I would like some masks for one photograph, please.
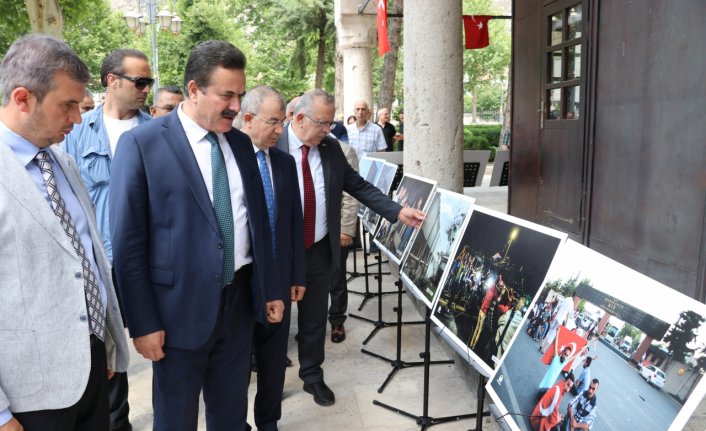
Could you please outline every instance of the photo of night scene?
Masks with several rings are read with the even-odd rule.
[[[559,246],[566,238],[566,234],[514,217],[484,208],[475,206],[462,238],[453,256],[450,269],[445,276],[434,303],[432,319],[437,325],[442,326],[447,334],[468,357],[469,362],[483,374],[489,376],[499,359],[498,350],[511,322],[516,322],[524,316],[527,304],[531,302],[540,288]]]

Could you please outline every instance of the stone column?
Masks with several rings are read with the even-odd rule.
[[[440,187],[457,192],[463,192],[463,140],[462,33],[462,0],[433,1],[423,0],[404,0],[404,70],[405,130],[404,171],[438,181]]]
[[[361,15],[358,11],[358,7],[361,3],[360,0],[335,0],[334,7],[335,20],[338,42],[338,48],[343,58],[343,100],[341,104],[344,114],[344,121],[350,115],[354,114],[353,107],[355,101],[360,99],[365,100],[372,106],[372,61],[371,56],[376,45],[376,27],[375,2],[370,2]]]

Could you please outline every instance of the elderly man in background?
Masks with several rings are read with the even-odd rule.
[[[394,151],[393,145],[394,139],[397,133],[395,126],[390,122],[390,113],[388,108],[380,108],[377,113],[378,119],[377,123],[382,129],[384,138],[387,146],[386,151]]]
[[[371,111],[367,102],[362,100],[355,101],[354,109],[356,117],[356,122],[347,126],[349,143],[355,150],[359,161],[369,153],[373,152],[384,151],[387,147],[386,141],[381,128],[377,125],[368,121],[371,115]]]

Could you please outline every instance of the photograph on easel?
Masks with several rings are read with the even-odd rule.
[[[358,171],[359,175],[369,183],[374,184],[385,163],[385,160],[367,157],[363,157],[359,162]],[[360,203],[358,210],[358,217],[363,217],[367,208],[367,207]]]
[[[567,238],[566,234],[527,221],[478,206],[474,206],[469,222],[452,258],[450,270],[446,273],[434,301],[432,320],[445,331],[453,343],[468,356],[469,362],[485,376],[489,376],[502,354],[519,322],[526,313],[526,304],[530,303],[539,290],[559,246]]]
[[[412,287],[411,291],[430,308],[445,269],[449,261],[454,245],[460,238],[464,228],[470,216],[473,205],[475,199],[467,196],[442,189],[437,189],[427,210],[425,219],[420,227],[416,232],[411,242],[410,250],[401,266],[401,277],[405,284]]]
[[[395,175],[397,171],[398,165],[389,162],[385,162],[382,167],[374,183],[375,187],[385,194],[389,194]],[[368,232],[374,233],[375,229],[380,218],[378,214],[368,208],[367,207],[362,218],[363,223]]]
[[[548,429],[564,423],[567,417],[592,429],[679,430],[683,426],[706,392],[706,381],[702,378],[706,367],[706,306],[666,286],[569,239],[560,250],[541,290],[531,305],[529,314],[518,330],[499,366],[486,387],[506,423],[514,430]]]
[[[374,236],[374,242],[381,250],[385,252],[392,261],[399,265],[410,243],[414,228],[403,224],[399,222],[393,224],[386,220],[382,219]],[[436,186],[436,181],[409,174],[405,174],[395,194],[394,200],[404,207],[410,207],[421,210],[425,209]]]

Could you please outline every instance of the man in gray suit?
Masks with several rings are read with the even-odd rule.
[[[89,75],[87,67],[66,44],[47,35],[28,35],[14,42],[0,65],[0,95],[3,101],[0,113],[0,298],[0,431],[47,430],[107,430],[109,426],[107,386],[112,373],[127,371],[128,349],[107,260],[96,224],[90,199],[73,159],[52,145],[61,141],[81,119],[78,105],[84,97]]]

